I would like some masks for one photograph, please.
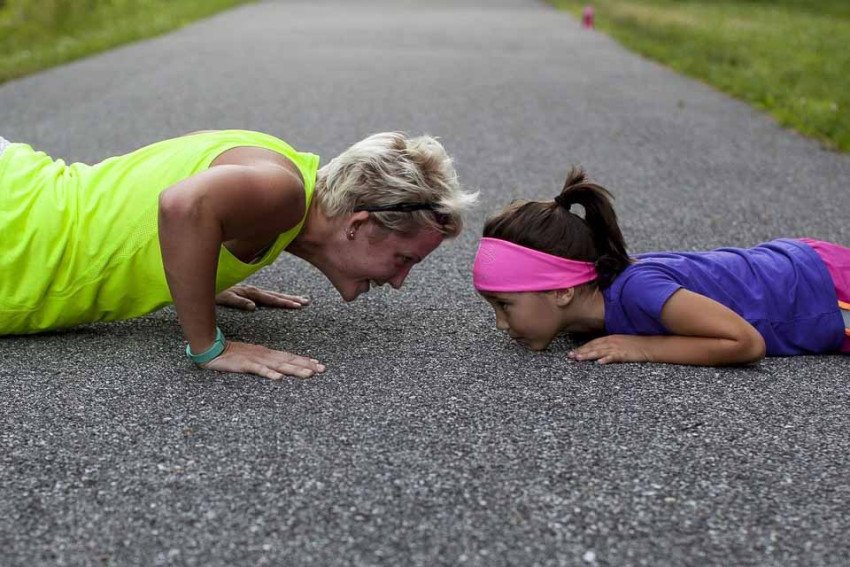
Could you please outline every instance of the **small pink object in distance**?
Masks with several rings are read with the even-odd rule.
[[[588,5],[583,8],[582,14],[582,27],[586,29],[594,29],[594,11],[592,6]]]

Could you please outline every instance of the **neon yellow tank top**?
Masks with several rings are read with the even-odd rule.
[[[30,333],[91,322],[120,320],[140,316],[171,303],[158,242],[158,196],[166,188],[209,167],[210,163],[224,151],[241,146],[263,147],[284,155],[298,167],[304,181],[307,211],[312,198],[319,157],[310,153],[299,153],[278,138],[257,132],[231,130],[196,134],[159,142],[94,165],[75,163],[68,165],[24,144],[11,144],[0,156],[0,334]],[[240,281],[273,262],[303,228],[304,218],[296,226],[281,234],[258,261],[246,265],[222,247],[220,251],[216,286],[218,292]]]

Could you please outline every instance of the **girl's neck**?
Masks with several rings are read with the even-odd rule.
[[[564,313],[565,323],[564,330],[569,332],[588,333],[599,333],[605,331],[605,306],[603,292],[597,288],[577,301],[573,301],[568,311]]]

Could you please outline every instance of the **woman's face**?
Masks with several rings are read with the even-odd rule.
[[[400,288],[414,265],[420,262],[441,244],[444,238],[443,234],[433,228],[424,228],[412,234],[407,235],[385,229],[368,220],[348,230],[346,245],[340,246],[334,262],[335,268],[329,276],[331,282],[339,292],[345,301],[351,301],[361,294],[368,292],[371,286],[389,284],[396,289]]]

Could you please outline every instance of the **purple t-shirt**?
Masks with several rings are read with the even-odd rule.
[[[604,290],[606,332],[611,334],[663,335],[670,334],[661,321],[662,308],[671,295],[681,288],[706,296],[730,308],[752,324],[764,337],[768,355],[788,355],[836,351],[843,341],[844,326],[832,280],[824,263],[812,248],[798,240],[779,239],[748,249],[724,248],[706,252],[667,252],[642,254]]]

